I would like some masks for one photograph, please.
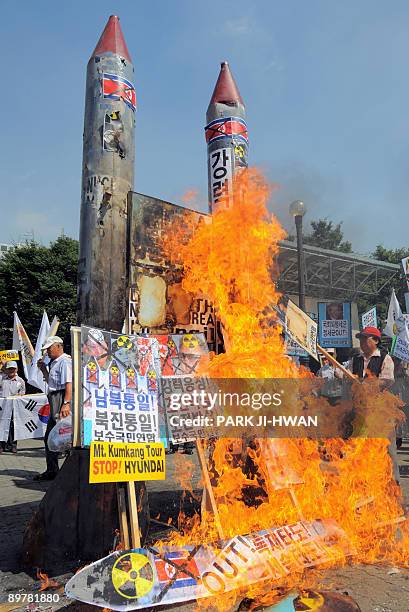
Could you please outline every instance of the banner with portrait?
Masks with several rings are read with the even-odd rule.
[[[324,348],[352,347],[351,309],[351,302],[318,302],[318,309],[319,331],[319,344]]]

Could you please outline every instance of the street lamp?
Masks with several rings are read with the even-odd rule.
[[[300,200],[296,200],[290,204],[289,210],[291,215],[295,218],[297,241],[298,276],[298,278],[299,308],[305,312],[305,268],[303,248],[302,229],[302,220],[307,210],[305,204]]]

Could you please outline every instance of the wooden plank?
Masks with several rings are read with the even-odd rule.
[[[214,517],[215,523],[219,538],[223,540],[224,538],[224,534],[220,520],[220,518],[211,483],[207,465],[207,461],[205,455],[203,445],[201,440],[196,440],[196,446],[205,489],[206,495],[204,504],[211,508]]]
[[[118,508],[119,516],[119,521],[121,540],[122,545],[124,550],[128,550],[130,547],[129,531],[128,524],[126,505],[125,490],[123,486],[118,482],[117,489]]]
[[[324,354],[327,359],[337,368],[344,373],[345,376],[354,381],[357,382],[359,379],[354,376],[350,371],[337,361],[334,357],[318,344],[317,345],[317,349]]]
[[[131,536],[131,542],[132,548],[140,548],[141,544],[139,527],[138,512],[137,503],[136,499],[135,482],[127,482],[128,503],[130,524]]]
[[[81,353],[80,349],[81,335],[81,327],[71,327],[72,356],[73,374],[73,391],[71,409],[72,409],[73,427],[73,447],[81,447]]]

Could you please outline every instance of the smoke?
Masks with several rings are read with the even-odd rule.
[[[374,246],[370,227],[363,225],[361,221],[361,211],[357,208],[353,199],[348,196],[345,181],[339,174],[324,175],[317,169],[298,160],[285,162],[273,168],[266,168],[266,173],[269,179],[277,185],[268,207],[276,215],[287,231],[291,234],[295,233],[294,221],[289,212],[289,206],[291,202],[298,199],[304,201],[307,211],[304,221],[305,235],[311,231],[310,221],[322,218],[326,218],[336,224],[341,221],[345,240],[352,242],[352,248],[357,252],[364,252],[372,250]]]

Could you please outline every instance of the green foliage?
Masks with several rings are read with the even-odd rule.
[[[352,247],[351,242],[343,240],[342,223],[335,224],[325,218],[326,219],[319,219],[316,221],[311,221],[312,232],[304,237],[305,244],[311,245],[330,250],[340,251],[348,253],[352,251]]]
[[[377,296],[376,304],[370,302],[365,298],[360,298],[358,302],[359,313],[362,313],[375,305],[377,306],[378,321],[378,327],[383,328],[387,315],[392,286],[395,288],[395,292],[403,312],[405,312],[405,301],[404,294],[406,290],[406,283],[403,278],[403,268],[402,273],[394,279],[393,285],[389,285],[380,291]],[[409,254],[409,247],[404,247],[393,249],[387,249],[381,245],[377,245],[376,249],[371,253],[370,257],[374,259],[391,263],[401,265],[401,260]]]
[[[29,242],[6,253],[0,261],[0,347],[10,348],[12,339],[13,311],[16,310],[33,344],[35,343],[44,308],[51,319],[55,315],[61,320],[58,335],[62,336],[69,347],[70,343],[70,326],[75,323],[77,274],[79,250],[78,241],[62,235],[47,248],[33,241]]]

